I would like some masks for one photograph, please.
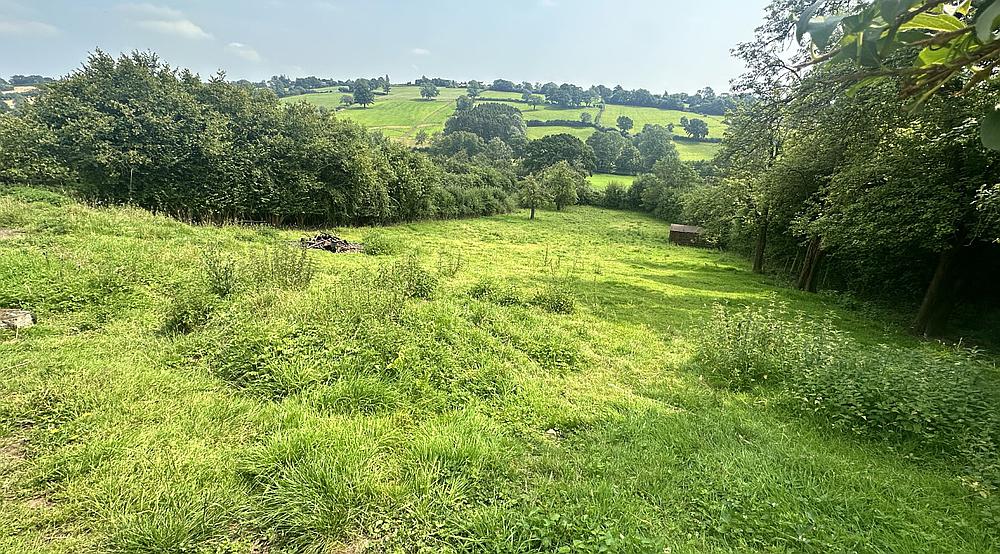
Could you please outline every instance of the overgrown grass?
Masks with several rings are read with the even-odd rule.
[[[133,209],[91,209],[52,195],[0,195],[0,227],[23,232],[0,242],[0,305],[33,309],[40,325],[0,337],[0,552],[643,552],[989,552],[998,549],[998,501],[989,477],[986,418],[997,377],[988,360],[918,340],[832,298],[789,291],[749,272],[742,260],[719,253],[672,247],[663,224],[640,215],[583,208],[473,220],[429,222],[376,230],[385,243],[410,245],[374,257],[280,248],[302,234],[263,228],[189,226]],[[934,422],[931,440],[894,413],[852,411],[855,406],[881,406],[877,390]],[[745,336],[733,333],[744,314],[758,314]],[[720,386],[729,374],[747,376],[739,387]],[[373,231],[354,228],[342,233],[355,242]],[[712,305],[725,302],[728,315],[715,315]]]

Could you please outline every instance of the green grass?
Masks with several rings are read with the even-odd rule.
[[[368,108],[355,106],[338,112],[341,116],[381,131],[387,136],[411,145],[420,129],[432,134],[443,130],[446,120],[455,112],[455,99],[466,93],[465,89],[440,88],[441,96],[431,102],[420,98],[420,88],[412,86],[395,86],[389,94],[377,96],[375,105]],[[639,132],[646,123],[666,124],[671,123],[678,125],[676,132],[682,134],[679,124],[681,116],[702,118],[709,122],[711,137],[721,136],[724,126],[720,117],[704,116],[678,111],[608,105],[601,124],[614,127],[618,116],[624,114],[635,119],[635,132]],[[576,108],[564,109],[549,105],[534,107],[518,102],[508,102],[523,112],[525,120],[567,120],[578,121],[584,111],[594,117],[599,113],[597,108]],[[340,108],[340,99],[345,94],[335,91],[290,97],[281,100],[287,103],[303,101],[332,109]],[[692,161],[712,158],[718,149],[718,144],[699,144],[675,143],[683,160]],[[593,129],[566,127],[531,127],[527,132],[529,139],[537,139],[554,134],[567,133],[586,141],[593,133]],[[482,95],[482,100],[519,98],[519,94],[485,91]]]
[[[400,87],[393,87],[389,95],[377,95],[375,104],[367,108],[356,106],[340,110],[338,114],[373,129],[381,130],[387,136],[411,143],[421,128],[431,134],[443,130],[445,121],[454,113],[456,99],[464,93],[464,89],[440,88],[441,96],[429,101],[420,97],[420,87]],[[305,102],[333,109],[341,106],[340,100],[345,93],[331,92],[283,98],[283,102]]]
[[[662,110],[655,108],[612,105],[607,105],[602,120],[603,126],[616,127],[617,117],[624,115],[633,119],[634,124],[633,133],[639,133],[645,124],[657,124],[665,126],[675,124],[675,134],[681,135],[685,134],[680,124],[680,118],[685,117],[690,119],[697,118],[706,121],[709,126],[709,137],[716,137],[721,138],[726,127],[723,116],[705,116],[688,112],[673,110]]]
[[[227,552],[686,552],[988,552],[997,549],[995,494],[982,499],[955,464],[905,457],[882,442],[863,442],[786,412],[765,392],[738,393],[708,387],[691,365],[694,346],[715,301],[763,306],[777,299],[813,318],[834,314],[839,328],[857,341],[948,357],[949,350],[913,339],[869,313],[843,307],[834,297],[797,293],[750,272],[740,257],[668,245],[666,224],[634,213],[582,208],[484,219],[417,223],[382,229],[333,229],[346,238],[393,246],[371,256],[309,252],[316,275],[304,289],[286,277],[299,274],[294,260],[271,272],[261,258],[307,232],[262,228],[192,226],[137,210],[0,198],[0,227],[24,232],[0,241],[0,303],[35,309],[40,323],[30,330],[0,336],[0,552]],[[234,267],[237,287],[222,299],[209,293],[204,259],[217,268]],[[193,304],[206,310],[208,321],[193,319],[188,335],[167,331],[163,324]]]
[[[601,174],[597,173],[589,177],[590,184],[593,189],[601,191],[605,190],[610,183],[615,182],[621,185],[624,189],[628,189],[636,178],[633,176],[627,176],[607,174]]]

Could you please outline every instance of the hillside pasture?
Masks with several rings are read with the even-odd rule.
[[[379,130],[389,137],[412,144],[420,129],[432,134],[443,130],[445,122],[454,112],[456,98],[467,93],[464,88],[439,88],[440,96],[431,102],[420,98],[420,86],[394,86],[388,95],[377,95],[375,104],[367,108],[355,106],[344,109],[340,103],[343,93],[336,90],[284,98],[283,102],[306,102],[331,109],[337,109],[340,116],[351,119],[372,129]],[[607,127],[615,127],[617,118],[622,114],[630,117],[636,122],[632,133],[637,133],[648,123],[665,125],[675,123],[675,134],[684,134],[680,126],[680,117],[701,118],[709,123],[711,137],[721,136],[724,129],[723,118],[670,110],[608,105],[600,123]],[[600,111],[596,108],[562,108],[551,105],[532,106],[517,101],[519,94],[484,90],[479,101],[497,101],[508,104],[522,111],[525,120],[551,121],[556,120],[579,121],[582,113],[588,113],[595,119]],[[675,142],[682,159],[688,161],[710,159],[718,149],[718,144]],[[555,134],[567,133],[586,141],[594,132],[593,128],[556,127],[528,127],[527,134],[529,139],[536,139]]]
[[[635,176],[625,175],[619,175],[595,173],[588,178],[592,189],[599,191],[605,190],[610,183],[617,183],[627,190],[632,184],[635,179]]]
[[[416,223],[388,228],[330,230],[351,240],[381,245],[377,256],[281,250],[313,230],[188,225],[132,208],[90,208],[52,194],[0,195],[0,228],[19,229],[17,238],[0,242],[0,305],[32,309],[39,325],[18,333],[0,332],[0,552],[52,554],[74,552],[280,554],[307,552],[619,552],[623,553],[850,552],[993,552],[997,547],[996,498],[974,484],[960,465],[844,433],[784,409],[782,396],[766,388],[735,392],[707,384],[695,356],[722,304],[786,311],[791,322],[830,319],[849,340],[951,365],[965,363],[952,349],[922,341],[832,297],[796,292],[751,272],[743,259],[713,251],[671,246],[666,223],[633,213],[584,208],[481,219]]]

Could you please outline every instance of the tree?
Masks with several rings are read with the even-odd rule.
[[[545,102],[544,97],[536,94],[530,94],[527,101],[533,108],[533,110],[537,110],[537,107]]]
[[[591,114],[587,112],[582,112],[580,115],[580,122],[588,125],[592,123],[593,118]]]
[[[421,145],[425,144],[429,140],[429,136],[428,132],[424,129],[420,129],[415,137],[415,142],[417,145]]]
[[[354,103],[362,105],[364,108],[375,103],[375,96],[371,89],[367,80],[363,79],[360,79],[355,82],[353,94]]]
[[[690,136],[696,139],[703,139],[707,137],[709,132],[709,126],[705,121],[697,118],[688,119],[684,118],[683,127],[686,133]]]
[[[874,0],[846,13],[837,13],[845,7],[842,1],[819,0],[803,11],[796,27],[796,38],[801,42],[807,33],[817,56],[807,64],[824,62],[835,63],[849,60],[862,69],[854,77],[861,87],[889,77],[903,77],[902,94],[915,99],[920,105],[951,80],[962,81],[962,93],[969,93],[977,84],[995,77],[1000,66],[1000,41],[996,35],[1000,25],[1000,0],[952,2],[945,0]],[[993,106],[987,109],[981,123],[982,141],[990,148],[1000,150],[1000,112]],[[903,64],[892,59],[903,55]]]
[[[423,98],[427,100],[432,100],[440,94],[438,87],[431,82],[425,82],[421,87],[420,93]]]
[[[517,150],[522,147],[526,137],[526,128],[521,112],[514,107],[506,104],[488,102],[479,104],[470,109],[458,111],[446,121],[445,133],[449,134],[460,131],[466,131],[477,135],[485,141],[495,138],[499,138]]]
[[[530,209],[530,220],[534,220],[535,216],[536,210],[547,206],[552,200],[552,196],[546,188],[537,177],[530,175],[520,182],[518,190],[520,203],[522,207]]]
[[[483,85],[479,82],[475,80],[470,80],[467,86],[467,92],[469,97],[475,99],[480,96],[484,89]]]
[[[666,221],[679,222],[683,211],[683,196],[685,192],[697,186],[699,182],[697,174],[676,155],[659,160],[655,165],[652,173],[644,174],[637,178],[634,186],[642,191],[640,195],[643,209]]]
[[[496,79],[492,84],[490,88],[493,90],[504,92],[517,92],[517,86],[512,82],[508,80],[500,79]]]
[[[569,206],[576,204],[578,197],[577,191],[582,182],[586,181],[585,176],[564,160],[544,170],[541,176],[542,184],[551,196],[557,210],[560,211]]]
[[[596,159],[593,150],[577,137],[563,133],[548,136],[530,141],[527,146],[523,163],[524,170],[530,173],[535,173],[543,170],[560,162],[566,162],[584,172],[593,172],[596,168]]]
[[[614,131],[596,131],[587,139],[586,144],[593,150],[595,157],[596,170],[603,173],[610,173],[614,172],[618,169],[617,164],[622,155],[623,149],[628,140],[618,132]]]
[[[104,204],[129,204],[194,221],[250,220],[305,225],[380,224],[425,218],[491,214],[508,210],[515,181],[513,172],[466,160],[434,161],[427,155],[369,132],[362,126],[306,103],[281,104],[274,91],[229,83],[222,74],[203,82],[196,74],[168,66],[150,52],[139,52],[115,58],[98,51],[77,71],[46,86],[46,92],[14,115],[0,115],[0,188],[11,185],[65,186],[72,194]]]
[[[622,115],[618,117],[617,122],[617,127],[621,130],[623,134],[627,134],[629,130],[633,128],[634,124],[633,120],[627,116]]]
[[[470,109],[474,106],[474,101],[470,97],[466,95],[461,95],[456,100],[456,111],[462,111]]]
[[[386,75],[383,82],[382,86],[383,92],[388,95],[391,91],[391,85],[390,80],[388,75]]]
[[[340,103],[346,107],[352,106],[355,102],[355,97],[352,95],[342,95],[340,101]]]
[[[651,171],[658,160],[677,156],[676,148],[673,142],[672,135],[667,128],[660,125],[647,124],[639,134],[634,137],[633,143],[638,151],[640,159],[640,171]]]

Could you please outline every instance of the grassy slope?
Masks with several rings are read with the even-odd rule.
[[[818,296],[788,291],[750,273],[740,258],[667,245],[664,224],[640,215],[581,208],[528,220],[525,213],[480,220],[417,223],[380,230],[382,237],[415,250],[426,267],[460,266],[432,301],[409,300],[398,306],[377,290],[359,288],[356,271],[374,270],[397,257],[338,256],[312,252],[319,274],[307,290],[252,289],[223,301],[209,327],[184,337],[158,332],[174,291],[200,281],[202,253],[213,248],[242,258],[304,233],[269,229],[193,227],[135,210],[29,204],[0,197],[0,226],[27,231],[19,238],[0,240],[0,303],[17,300],[37,309],[41,324],[21,334],[0,336],[0,552],[289,552],[309,546],[328,552],[393,551],[555,551],[561,544],[586,553],[607,542],[612,552],[879,551],[987,552],[991,548],[977,511],[955,468],[903,460],[883,445],[860,443],[785,414],[762,397],[711,390],[688,369],[689,344],[713,302],[765,303],[777,298],[813,316],[833,311],[842,327],[863,341],[930,348]],[[512,284],[525,296],[559,282],[579,296],[579,309],[572,316],[472,300],[468,289],[487,275]],[[235,381],[230,370],[252,363],[255,370]],[[344,236],[361,239],[365,230],[349,229]]]
[[[611,182],[616,182],[626,189],[631,185],[635,178],[634,176],[627,176],[607,174],[601,174],[597,173],[589,177],[590,184],[593,189],[602,191],[606,189]]]
[[[397,86],[386,96],[378,96],[375,105],[369,108],[353,107],[339,112],[343,117],[347,117],[372,128],[380,129],[388,136],[411,144],[420,128],[432,133],[442,130],[447,119],[454,111],[456,98],[466,93],[464,89],[440,88],[441,96],[430,102],[420,98],[419,87]],[[613,127],[618,116],[623,114],[633,118],[635,122],[635,132],[640,131],[643,125],[649,123],[663,124],[674,123],[679,125],[680,117],[700,117],[708,121],[710,126],[710,136],[720,136],[724,128],[721,118],[676,111],[620,106],[608,106],[602,124]],[[552,106],[533,107],[519,102],[509,103],[522,111],[526,120],[545,120],[564,119],[576,121],[584,111],[595,117],[599,111],[595,108],[580,108],[562,109]],[[711,158],[718,149],[718,144],[699,144],[675,143],[682,159],[693,161]],[[528,129],[528,138],[535,139],[557,133],[569,133],[585,141],[593,133],[593,129],[564,127],[535,127]],[[283,102],[296,102],[303,101],[330,108],[340,107],[341,92],[330,92],[284,98]],[[485,91],[482,96],[484,100],[519,98],[518,94]]]

